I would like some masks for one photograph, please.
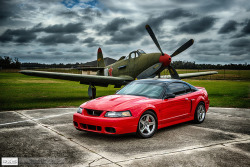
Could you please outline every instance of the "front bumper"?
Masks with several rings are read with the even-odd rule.
[[[139,119],[138,119],[134,117],[111,118],[98,116],[90,116],[77,113],[76,112],[73,116],[73,123],[76,129],[77,128],[79,130],[89,131],[93,132],[109,134],[117,134],[132,133],[137,131],[137,126]]]
[[[210,102],[209,99],[206,101],[205,100],[205,105],[206,113],[208,111]]]

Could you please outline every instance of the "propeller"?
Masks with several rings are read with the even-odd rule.
[[[194,42],[194,41],[195,40],[191,39],[188,41],[176,50],[171,56],[172,57],[176,56],[177,55],[185,50],[191,46]]]
[[[171,58],[179,54],[191,46],[194,42],[194,41],[195,40],[191,39],[185,43],[180,47],[170,56],[166,54],[164,54],[161,48],[155,35],[153,31],[149,25],[146,25],[145,27],[147,31],[151,37],[153,41],[161,53],[162,56],[167,58],[160,58],[161,62],[162,62],[162,66],[166,65],[165,66],[164,68],[160,68],[162,69],[159,73],[166,68],[168,68],[169,72],[171,76],[171,78],[176,79],[180,79],[180,78],[176,70],[170,65],[171,61]]]
[[[162,55],[164,55],[163,51],[162,51],[157,39],[158,38],[156,38],[154,33],[149,25],[146,25],[145,27],[151,37],[155,44],[158,48],[160,51]]]
[[[176,70],[170,65],[168,67],[169,72],[171,76],[171,78],[176,79],[180,79],[180,78]]]

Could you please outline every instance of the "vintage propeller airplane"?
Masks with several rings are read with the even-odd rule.
[[[45,72],[39,71],[25,70],[19,71],[23,74],[27,75],[43,77],[59,79],[75,81],[80,81],[80,84],[85,84],[89,85],[88,94],[90,98],[95,98],[96,94],[96,90],[95,86],[102,86],[106,87],[110,84],[117,88],[127,84],[135,79],[153,78],[157,76],[160,77],[160,73],[166,68],[169,70],[170,76],[167,76],[167,78],[178,79],[188,78],[192,77],[208,75],[216,74],[216,71],[203,72],[191,73],[187,73],[178,75],[175,69],[171,66],[171,62],[172,58],[182,52],[188,48],[193,44],[194,40],[192,38],[176,50],[173,54],[169,55],[163,52],[150,26],[146,24],[146,29],[149,34],[157,47],[161,53],[151,53],[147,54],[142,50],[132,51],[127,57],[123,56],[116,62],[108,66],[105,65],[101,48],[98,49],[97,56],[97,67],[91,67],[79,68],[80,70],[91,71],[97,71],[97,75],[90,75],[74,74],[51,72]]]

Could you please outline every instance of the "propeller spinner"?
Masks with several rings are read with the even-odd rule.
[[[159,73],[165,69],[166,68],[168,68],[169,72],[171,76],[171,78],[176,79],[180,79],[179,75],[178,74],[174,68],[170,65],[171,63],[171,58],[177,55],[185,50],[191,46],[194,42],[194,41],[195,40],[191,39],[184,44],[180,47],[170,56],[167,54],[163,53],[163,52],[154,33],[150,26],[148,25],[144,26],[151,37],[153,41],[161,53],[162,54],[159,61],[162,63],[162,70],[159,71]]]

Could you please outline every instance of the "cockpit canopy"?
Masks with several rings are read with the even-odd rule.
[[[143,50],[139,49],[136,51],[129,52],[131,53],[127,56],[124,58],[127,59],[136,58],[143,54],[146,54]]]
[[[136,51],[140,54],[146,54],[143,50],[139,49]]]

